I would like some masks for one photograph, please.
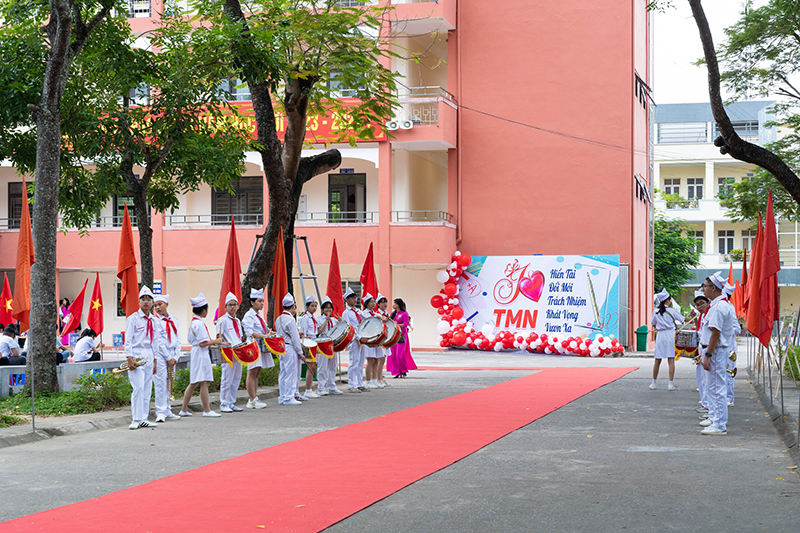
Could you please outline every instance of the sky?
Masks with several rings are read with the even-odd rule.
[[[653,51],[654,69],[653,90],[656,104],[708,102],[707,69],[703,66],[694,66],[693,63],[703,55],[699,34],[687,0],[673,0],[674,7],[663,13],[655,13],[653,21]],[[704,0],[702,4],[714,38],[715,48],[724,40],[724,28],[732,25],[738,20],[743,0]],[[757,6],[764,2],[756,2]]]

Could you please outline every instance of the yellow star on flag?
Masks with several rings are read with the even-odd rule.
[[[96,310],[102,307],[102,305],[99,299],[97,300],[93,300],[91,304],[91,308],[92,310]]]
[[[5,301],[5,309],[8,310],[12,310],[13,304],[13,300],[9,300],[11,299]]]

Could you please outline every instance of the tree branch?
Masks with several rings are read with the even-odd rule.
[[[297,181],[302,184],[316,176],[332,170],[339,167],[342,161],[341,153],[336,149],[332,149],[309,157],[304,157],[300,159],[297,175]]]

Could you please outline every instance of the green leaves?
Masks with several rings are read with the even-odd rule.
[[[657,291],[664,287],[672,294],[678,293],[682,288],[682,284],[693,277],[689,270],[699,264],[699,255],[696,249],[696,243],[694,239],[684,236],[688,228],[684,221],[667,219],[661,214],[657,214],[654,224],[654,285]]]

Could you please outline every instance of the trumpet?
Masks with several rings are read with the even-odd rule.
[[[170,401],[174,401],[175,399],[173,392],[175,373],[174,366],[168,370],[167,379],[167,385],[169,396]]]
[[[737,358],[737,355],[735,351],[731,351],[729,357],[729,358],[732,362],[736,362]]]
[[[735,378],[737,374],[737,368],[732,368],[734,369],[727,369],[726,371],[730,374]]]
[[[129,366],[127,361],[121,364],[119,368],[112,369],[112,373],[116,376],[118,376],[130,370]],[[147,362],[147,358],[141,357],[143,358],[134,358],[134,361],[137,367],[143,365]]]

